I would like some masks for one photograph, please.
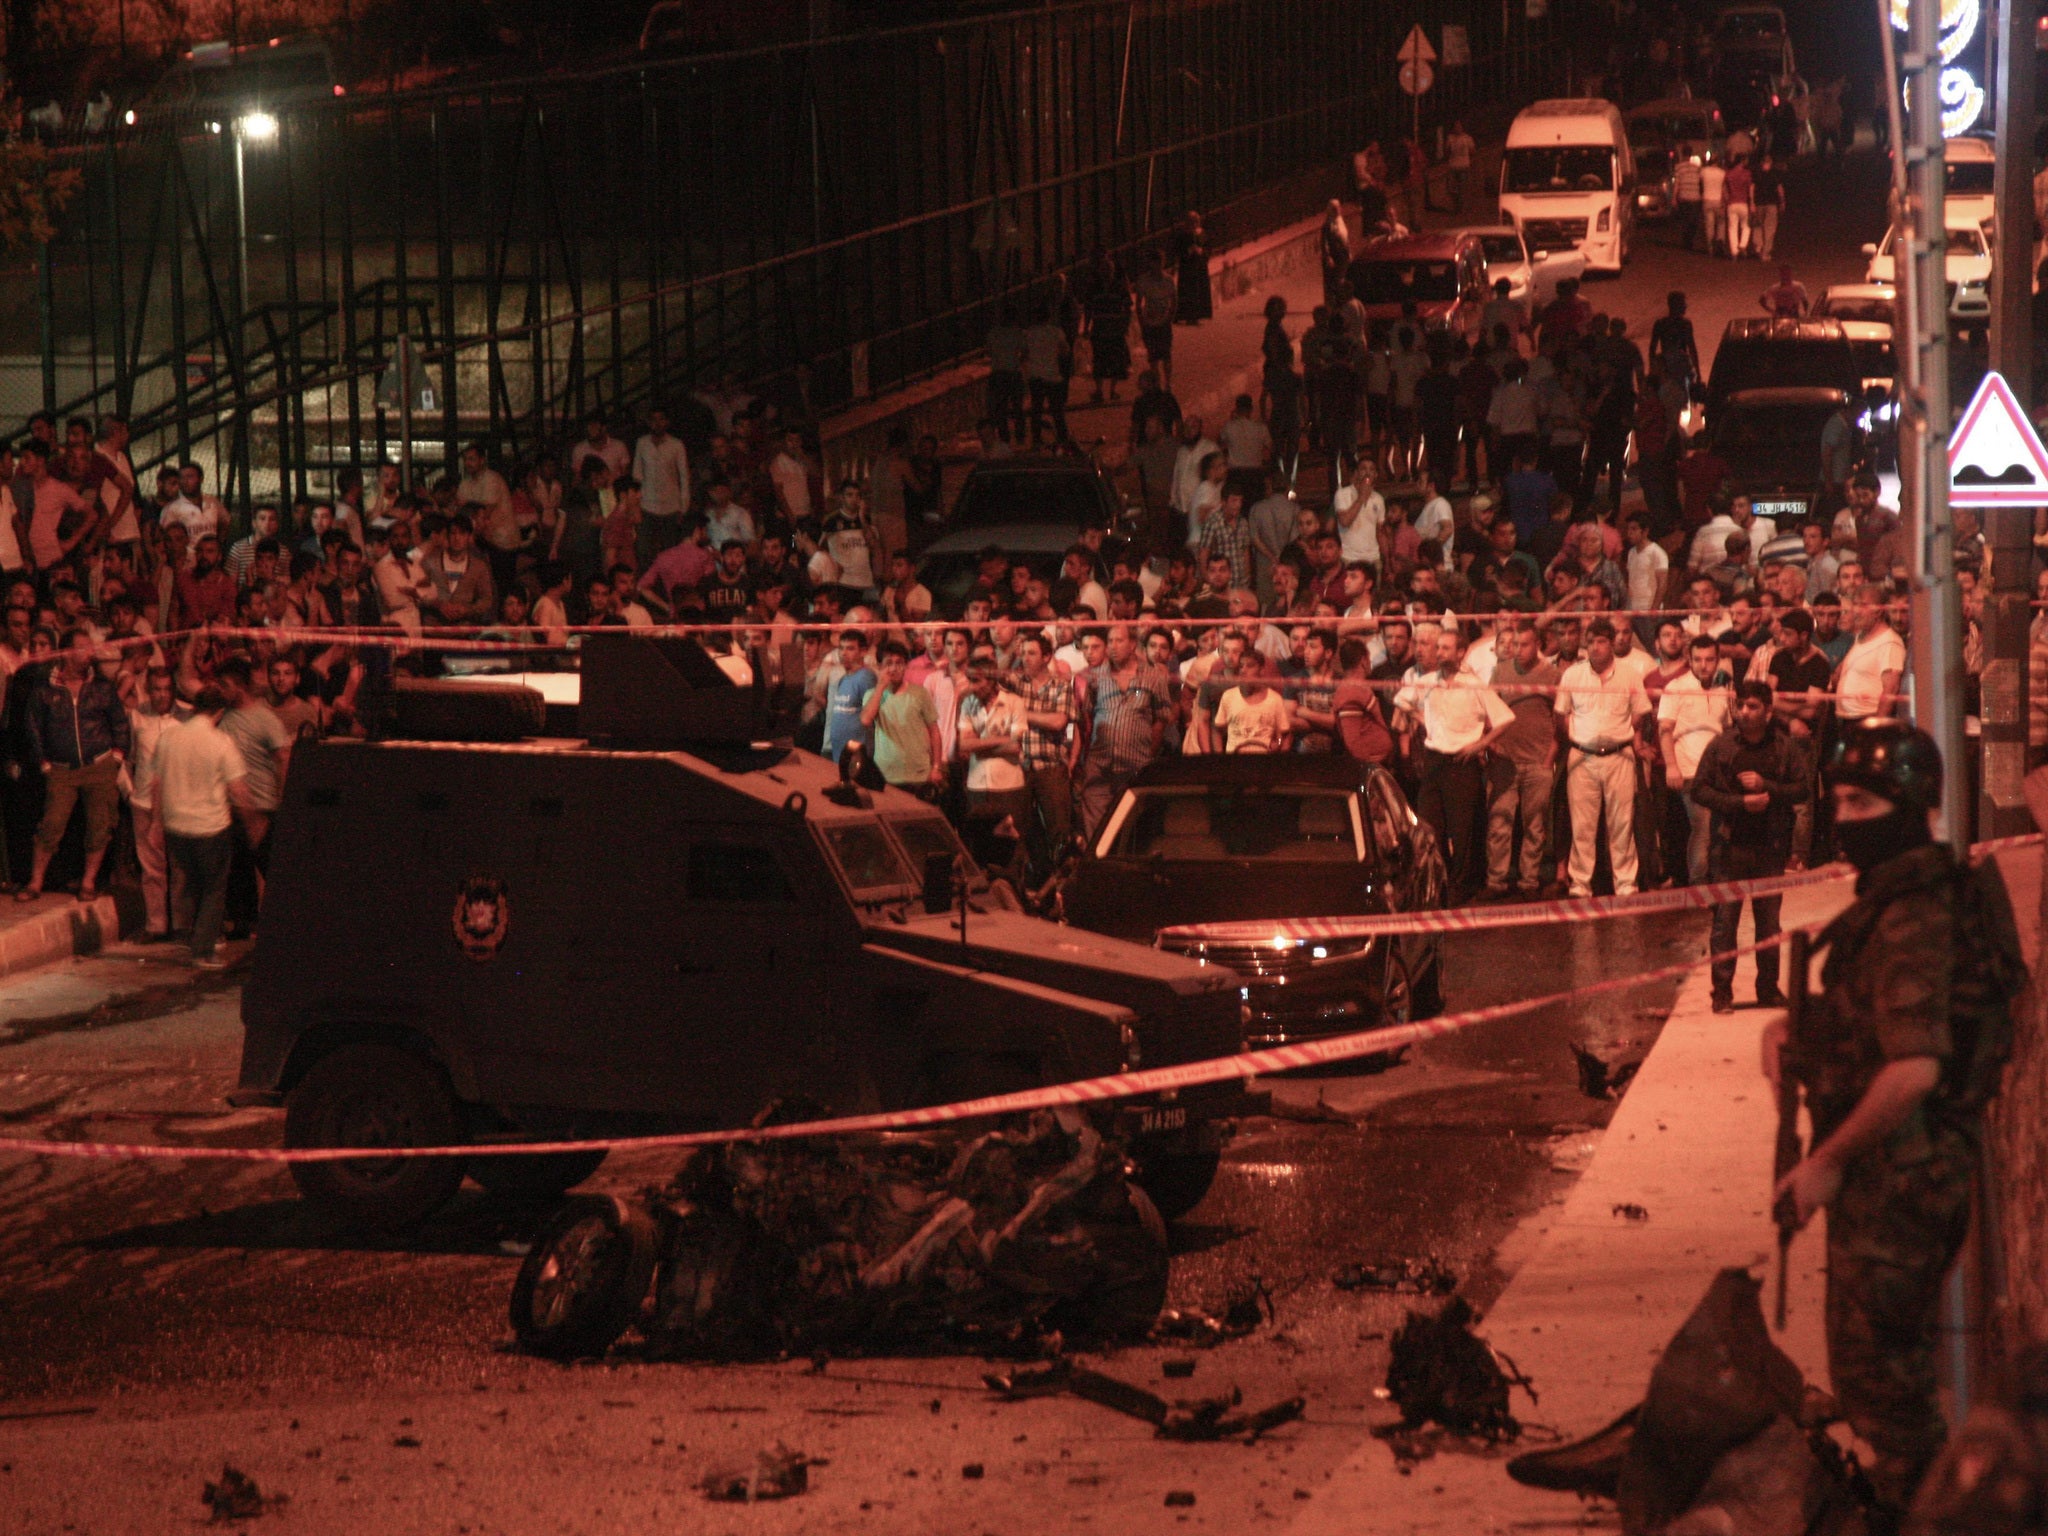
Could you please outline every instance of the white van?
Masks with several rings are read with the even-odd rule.
[[[1502,161],[1499,204],[1503,216],[1520,225],[1532,250],[1580,249],[1591,271],[1619,272],[1627,260],[1635,208],[1635,163],[1620,111],[1613,103],[1595,99],[1557,99],[1538,102],[1518,114],[1510,128]]]

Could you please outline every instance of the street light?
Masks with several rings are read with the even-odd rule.
[[[237,120],[236,127],[240,137],[250,142],[267,142],[275,139],[279,130],[278,120],[271,113],[258,109],[246,113]]]
[[[241,326],[248,309],[248,236],[246,206],[244,147],[246,143],[267,144],[277,140],[280,126],[276,116],[256,107],[232,119],[232,136],[236,233],[235,296],[236,314],[231,335],[237,368],[240,362]]]

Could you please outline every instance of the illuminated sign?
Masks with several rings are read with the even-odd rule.
[[[1942,67],[1938,85],[1944,137],[1954,137],[1967,131],[1981,118],[1987,97],[1981,85],[1956,61],[1975,38],[1981,21],[1981,0],[1941,0],[1939,54]],[[1889,0],[1892,25],[1901,32],[1909,30],[1910,0]]]

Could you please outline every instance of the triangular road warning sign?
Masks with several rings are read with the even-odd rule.
[[[1988,372],[1951,439],[1948,451],[1951,505],[1977,507],[2048,505],[2048,452],[2001,374]]]
[[[1397,59],[1402,62],[1413,62],[1434,63],[1438,56],[1422,26],[1418,23],[1412,27],[1411,31],[1397,53]]]

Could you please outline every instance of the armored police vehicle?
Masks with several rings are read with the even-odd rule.
[[[312,743],[297,751],[275,829],[261,929],[243,1002],[245,1041],[235,1104],[282,1105],[288,1147],[371,1147],[572,1139],[745,1126],[774,1101],[801,1097],[849,1114],[925,1104],[1230,1054],[1241,1047],[1239,978],[1222,968],[1030,917],[977,870],[937,810],[904,791],[865,788],[816,755],[757,742],[757,691],[736,686],[694,642],[591,635],[573,707],[507,684],[400,684],[374,740]],[[420,1221],[453,1195],[466,1173],[491,1190],[543,1198],[581,1182],[603,1159],[596,1153],[294,1164],[302,1193],[357,1220],[391,1227]],[[1125,1102],[1108,1111],[1133,1138],[1141,1179],[1165,1214],[1190,1210],[1212,1180],[1228,1122],[1255,1102],[1236,1082]]]

